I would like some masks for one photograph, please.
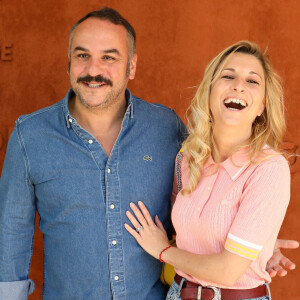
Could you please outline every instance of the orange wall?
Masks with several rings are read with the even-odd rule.
[[[300,92],[300,62],[299,58],[300,4],[297,0],[253,0],[249,1],[235,0],[222,1],[218,0],[122,0],[89,0],[83,1],[71,0],[0,0],[0,82],[1,98],[0,121],[0,167],[3,162],[7,140],[17,118],[21,114],[28,113],[58,101],[64,96],[69,86],[67,74],[67,58],[68,36],[72,25],[86,13],[106,5],[117,9],[132,23],[137,33],[138,69],[136,79],[130,83],[131,90],[140,97],[151,102],[159,102],[176,109],[177,113],[183,118],[194,89],[189,89],[200,83],[205,66],[211,58],[227,46],[241,39],[247,39],[257,42],[263,48],[267,48],[270,58],[283,80],[286,98],[288,129],[286,140],[295,145],[300,145],[300,113],[298,96]],[[300,223],[299,219],[300,202],[300,164],[299,160],[292,167],[292,199],[280,236],[287,238],[299,239]],[[284,279],[275,279],[271,286],[275,300],[299,298],[300,251],[286,252],[299,266]],[[31,299],[41,299],[42,271],[42,241],[41,234],[37,229],[31,272],[31,277],[36,281],[37,289]]]

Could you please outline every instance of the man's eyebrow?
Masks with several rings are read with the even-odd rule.
[[[120,52],[115,48],[110,48],[112,49],[108,49],[101,51],[106,54],[112,53],[116,53],[114,54],[120,55]]]
[[[113,53],[114,53],[120,56],[121,55],[119,51],[115,48],[110,48],[112,49],[106,49],[101,51],[106,54]],[[73,52],[80,51],[90,52],[89,51],[89,50],[81,46],[78,46],[74,48]]]
[[[222,70],[222,72],[225,71],[230,71],[235,72],[235,69],[233,68],[226,68]],[[256,75],[262,79],[262,77],[257,73],[253,71],[251,71],[248,73]]]
[[[81,46],[78,46],[74,48],[73,52],[78,51],[84,51],[89,52],[89,50]]]

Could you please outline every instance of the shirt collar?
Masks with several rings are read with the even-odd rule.
[[[134,113],[133,108],[133,97],[129,89],[126,89],[125,92],[125,97],[128,104],[127,108],[126,113],[128,112],[129,113],[129,117],[132,119],[134,116],[133,111]]]
[[[246,147],[241,149],[236,152],[230,157],[220,164],[220,167],[223,167],[229,175],[231,177],[232,181],[235,181],[243,172],[248,166],[250,163],[249,156],[248,147]],[[211,155],[210,156],[204,166],[205,169],[211,166],[216,164]]]
[[[74,91],[70,88],[67,93],[63,100],[63,105],[64,113],[66,124],[68,128],[70,127],[70,123],[72,123],[74,119],[71,115],[68,108],[68,104],[71,98],[75,95]],[[133,97],[129,89],[126,89],[125,92],[125,97],[128,104],[127,106],[126,113],[124,114],[129,114],[129,118],[133,119]]]
[[[245,147],[236,152],[229,158],[223,162],[221,164],[230,176],[233,181],[235,181],[243,172],[248,166],[250,164],[249,155],[249,147]]]

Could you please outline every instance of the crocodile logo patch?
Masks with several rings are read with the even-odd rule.
[[[143,160],[148,161],[152,161],[152,157],[148,155],[145,155],[143,158]]]

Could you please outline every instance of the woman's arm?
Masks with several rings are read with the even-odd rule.
[[[248,268],[252,261],[250,260],[234,254],[226,250],[219,254],[209,255],[198,255],[172,247],[162,254],[162,258],[163,260],[186,273],[194,277],[204,279],[208,281],[214,282],[220,285],[229,286],[233,286]]]
[[[200,255],[194,254],[172,247],[162,254],[161,259],[186,273],[198,278],[201,278],[221,284],[231,286],[244,273],[251,263],[251,260],[242,257],[225,250],[221,254],[215,255]],[[143,214],[138,209],[132,202],[131,207],[135,215],[139,216],[138,221],[134,217],[128,210],[127,215],[129,219],[136,228],[143,224],[143,230],[138,233],[127,224],[125,224],[125,228],[134,236],[143,249],[159,260],[159,253],[169,245],[168,239],[165,235],[165,231],[160,221],[157,216],[154,223],[145,206],[142,202],[138,202]],[[290,270],[295,269],[296,265],[292,262],[280,252],[280,248],[294,249],[299,247],[299,242],[291,240],[280,240],[278,239],[275,244],[273,257],[268,261],[267,270],[271,277],[277,276],[284,276],[288,273],[283,267]]]
[[[161,259],[186,273],[198,278],[200,278],[217,283],[221,285],[231,286],[239,279],[249,266],[251,264],[251,260],[232,253],[226,250],[224,250],[221,254],[211,255],[200,255],[181,250],[172,246],[171,248],[162,253]],[[155,218],[155,224],[153,221],[145,205],[140,201],[138,204],[139,208],[132,202],[130,206],[136,217],[136,219],[130,211],[126,213],[133,226],[137,228],[142,224],[143,228],[139,233],[127,224],[125,224],[125,227],[128,231],[137,241],[142,248],[155,258],[159,259],[159,256],[162,250],[169,246],[169,243],[166,232],[157,216]]]

